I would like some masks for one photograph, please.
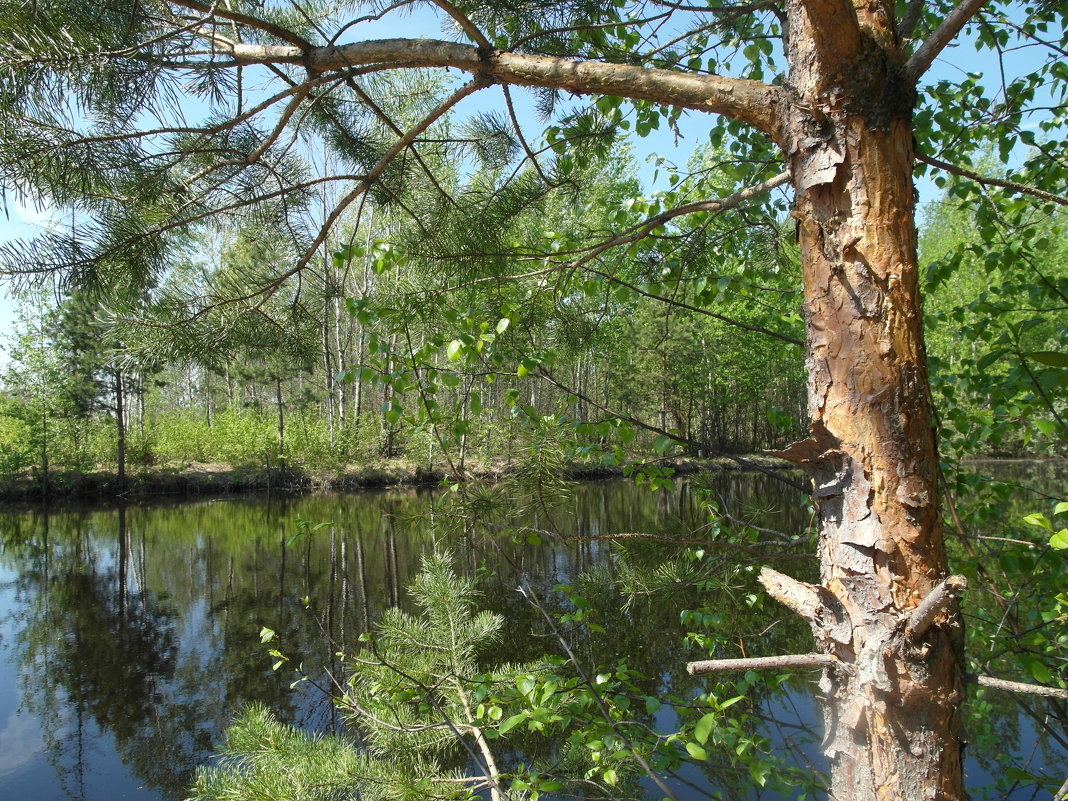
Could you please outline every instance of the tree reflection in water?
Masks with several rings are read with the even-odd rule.
[[[723,656],[799,652],[808,648],[809,632],[785,612],[747,600],[757,584],[743,566],[767,561],[743,550],[716,555],[727,579],[681,585],[671,595],[621,597],[618,585],[665,558],[663,544],[635,539],[627,544],[630,575],[613,556],[617,548],[602,538],[609,533],[632,532],[685,537],[706,523],[705,511],[686,483],[656,495],[619,481],[577,487],[551,523],[569,539],[529,546],[491,529],[470,529],[466,540],[440,519],[427,520],[431,492],[397,491],[290,499],[264,498],[0,514],[1,609],[14,635],[0,669],[0,694],[20,692],[20,715],[37,719],[44,745],[36,761],[0,774],[0,798],[34,778],[33,798],[81,801],[121,796],[174,801],[186,797],[195,767],[207,761],[227,724],[248,702],[263,702],[281,721],[316,730],[337,726],[333,704],[307,683],[293,692],[290,665],[274,672],[259,630],[273,628],[286,654],[324,688],[340,672],[336,644],[353,644],[390,605],[408,606],[405,589],[419,568],[420,557],[437,542],[457,554],[457,570],[480,577],[482,607],[504,615],[510,635],[492,657],[493,661],[526,662],[556,648],[540,612],[516,591],[518,568],[546,601],[550,614],[569,610],[565,597],[549,591],[558,582],[574,583],[589,600],[593,627],[570,632],[575,653],[592,666],[625,658],[629,667],[647,676],[648,694],[692,693],[709,682],[688,677],[680,610],[701,607],[715,611]],[[761,476],[733,476],[718,478],[714,488],[725,509],[768,528],[797,533],[804,528],[804,510],[796,494]],[[790,716],[784,726],[765,722],[764,733],[778,748],[791,743],[803,761],[812,736],[788,696],[762,700],[760,710]],[[705,787],[729,784],[724,765],[710,764],[704,773],[684,777]],[[293,539],[299,520],[333,524]],[[675,721],[663,712],[647,722],[669,728]],[[795,559],[788,569],[800,577],[808,567]],[[1018,724],[1010,713],[1005,731]]]

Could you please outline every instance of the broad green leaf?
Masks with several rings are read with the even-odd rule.
[[[748,767],[751,776],[753,780],[758,786],[762,787],[765,785],[767,778],[767,767],[758,762],[751,762]]]
[[[1043,364],[1050,366],[1064,368],[1068,368],[1068,353],[1052,351],[1036,351],[1022,354],[1026,357]]]
[[[498,728],[498,732],[503,735],[510,731],[528,718],[528,713],[522,712],[511,716],[502,722]]]
[[[695,726],[694,735],[695,739],[703,745],[706,743],[716,722],[717,716],[715,713],[708,713],[701,718]]]
[[[1009,348],[999,348],[988,353],[981,357],[977,363],[977,369],[981,371],[985,370],[1005,354],[1009,352]]]
[[[702,746],[692,742],[687,742],[685,747],[690,756],[694,759],[699,760],[707,760],[707,752]]]
[[[742,695],[739,695],[719,704],[720,710],[725,709],[745,699],[746,696]]]
[[[529,696],[532,692],[535,686],[535,680],[530,676],[521,676],[517,678],[516,683],[517,690],[524,696]]]
[[[1047,436],[1053,435],[1057,430],[1057,426],[1053,421],[1045,419],[1036,419],[1034,423],[1041,433]]]
[[[1038,683],[1045,684],[1051,683],[1053,679],[1053,675],[1049,668],[1043,663],[1036,659],[1030,661],[1029,667],[1031,674]]]
[[[1042,513],[1033,513],[1023,517],[1024,522],[1039,527],[1052,531],[1052,526],[1049,520]]]

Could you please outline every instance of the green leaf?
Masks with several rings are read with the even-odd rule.
[[[1050,546],[1057,550],[1064,550],[1068,549],[1068,529],[1063,529],[1052,535],[1050,539]]]
[[[706,743],[715,724],[717,715],[714,713],[710,713],[703,716],[698,722],[695,728],[694,734],[695,739],[703,745]]]
[[[1023,354],[1024,356],[1033,360],[1049,366],[1064,368],[1068,368],[1068,353],[1064,353],[1053,351],[1037,351]]]
[[[1042,684],[1047,684],[1053,681],[1053,675],[1049,668],[1044,664],[1037,660],[1031,660],[1029,666],[1031,674],[1036,681]]]
[[[757,762],[751,762],[748,767],[751,776],[753,780],[758,786],[762,787],[765,785],[767,776],[766,773],[767,767]]]
[[[516,688],[523,696],[529,696],[532,692],[535,686],[535,680],[530,676],[519,676],[516,681]]]
[[[662,455],[669,449],[674,442],[672,437],[665,435],[661,435],[654,438],[653,447],[656,453]]]
[[[260,633],[260,642],[264,644],[273,641],[276,637],[276,633],[274,630],[267,627],[262,627]]]
[[[693,759],[700,760],[707,760],[707,752],[702,746],[692,742],[686,742],[686,750]]]
[[[456,361],[460,359],[464,347],[464,343],[458,339],[454,339],[449,344],[446,350],[447,356],[450,361]]]
[[[1009,352],[1009,348],[998,348],[982,356],[977,363],[977,368],[979,371],[983,371],[1004,355]]]
[[[510,324],[510,318],[501,318],[498,322],[495,329],[497,334],[503,334],[508,328]]]
[[[1023,517],[1023,522],[1052,531],[1052,526],[1049,520],[1042,513],[1033,513]]]
[[[513,729],[528,718],[528,713],[522,712],[511,716],[501,723],[497,730],[501,735],[505,734]]]
[[[1053,435],[1057,431],[1057,426],[1053,421],[1045,419],[1036,419],[1034,423],[1041,433],[1047,436]]]

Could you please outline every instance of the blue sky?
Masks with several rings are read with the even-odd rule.
[[[679,166],[684,166],[694,147],[706,141],[711,122],[706,115],[687,113],[680,122],[682,138],[677,145],[670,131],[655,131],[646,138],[634,140],[634,150],[641,180],[647,192],[668,186],[652,184],[654,168],[651,163],[652,154],[664,155]],[[7,197],[6,217],[0,218],[0,243],[33,236],[50,222],[51,209],[36,208],[32,202],[23,203],[13,197]],[[425,12],[368,24],[360,38],[420,37],[433,38],[442,37],[434,15]],[[955,80],[970,71],[982,71],[984,64],[969,43],[946,49],[936,62],[928,77],[934,80],[946,79]],[[7,284],[0,284],[0,333],[7,333],[13,330],[16,312]],[[487,110],[498,105],[499,97],[485,92],[476,95],[459,109],[460,113]],[[535,121],[531,103],[527,102],[518,112],[530,132],[540,131],[539,124]],[[921,203],[937,198],[937,191],[928,177],[918,183]],[[1033,69],[1036,61],[1025,53],[1012,60],[1011,65],[1019,74]],[[523,96],[530,97],[528,92],[512,91],[516,100]]]

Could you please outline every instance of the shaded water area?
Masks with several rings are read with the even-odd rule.
[[[809,651],[808,628],[759,595],[754,570],[766,562],[806,579],[816,575],[809,544],[777,563],[755,553],[774,535],[753,531],[754,547],[721,551],[721,565],[749,564],[753,572],[731,570],[729,580],[647,601],[639,592],[628,604],[613,586],[619,567],[609,532],[688,536],[708,521],[704,501],[711,496],[733,514],[766,528],[794,533],[803,530],[807,512],[795,491],[763,475],[727,475],[706,481],[711,494],[705,497],[688,482],[656,494],[621,481],[579,485],[549,516],[534,514],[529,525],[566,532],[567,542],[547,537],[539,545],[482,530],[464,535],[431,512],[434,492],[410,490],[296,498],[232,498],[118,508],[35,510],[0,513],[0,799],[176,801],[185,797],[196,767],[208,761],[228,722],[248,702],[263,701],[283,720],[317,731],[340,725],[328,696],[308,684],[291,691],[292,671],[275,670],[259,635],[263,625],[275,629],[286,652],[316,678],[344,673],[334,654],[369,630],[384,608],[406,604],[405,587],[418,571],[420,555],[435,547],[450,549],[461,572],[479,576],[483,606],[506,616],[508,635],[493,656],[496,661],[527,661],[558,648],[538,611],[516,587],[528,581],[554,614],[570,609],[552,586],[597,569],[603,580],[584,585],[599,632],[577,634],[573,646],[590,667],[620,659],[650,678],[649,693],[695,694],[709,682],[685,675],[685,662],[705,655],[685,648],[680,610],[701,606],[717,617],[724,657]],[[987,737],[967,750],[969,786],[982,787],[1013,762],[1057,774],[1067,760],[1063,747],[1036,734],[1036,723],[1015,704],[1000,698],[985,711]],[[774,749],[819,769],[819,723],[814,671],[794,678],[780,694],[756,685],[755,731]],[[680,798],[701,798],[728,782],[730,768],[713,759],[705,770],[687,767],[678,786]],[[628,539],[633,561],[659,558],[655,542]],[[670,732],[675,714],[662,711],[648,721]],[[1011,799],[1048,798],[1050,793],[1019,789]],[[298,520],[312,525],[297,540]]]

